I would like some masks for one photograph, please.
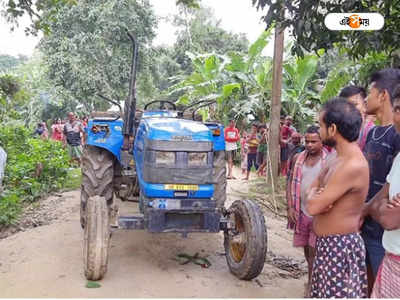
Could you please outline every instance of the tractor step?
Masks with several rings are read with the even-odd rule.
[[[120,216],[118,219],[118,226],[113,226],[111,227],[122,229],[144,229],[144,218],[141,216]]]

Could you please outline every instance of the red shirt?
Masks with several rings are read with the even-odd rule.
[[[281,137],[284,141],[285,140],[289,139],[293,133],[293,131],[289,126],[285,125],[284,124],[281,128],[281,133],[280,131]],[[281,147],[286,147],[287,144],[281,142]]]
[[[54,124],[51,126],[52,130],[52,138],[53,140],[62,141],[63,139],[63,125],[61,124]]]
[[[287,139],[292,136],[293,130],[291,128],[286,125],[283,125],[281,130],[281,134],[283,139]]]
[[[239,132],[237,128],[233,127],[234,128],[228,127],[226,129],[225,127],[224,133],[225,141],[228,142],[232,143],[237,142],[240,138]]]

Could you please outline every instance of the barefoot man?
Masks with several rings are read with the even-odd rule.
[[[312,270],[315,248],[315,244],[316,238],[312,228],[312,218],[306,213],[306,194],[310,186],[318,176],[328,157],[328,151],[324,149],[322,143],[319,132],[319,128],[315,126],[310,126],[307,130],[305,136],[305,142],[306,146],[305,151],[295,154],[292,159],[293,166],[288,174],[287,187],[287,195],[288,209],[287,213],[288,221],[288,227],[294,229],[293,244],[294,247],[304,247],[304,255],[306,259],[308,267],[308,280],[305,295],[309,297]]]
[[[237,143],[240,139],[240,135],[238,130],[235,126],[235,122],[233,118],[229,120],[229,124],[227,128],[225,128],[224,133],[226,149],[226,153],[228,164],[228,170],[227,179],[236,179],[232,174],[233,164],[233,160],[234,160],[237,148]]]
[[[325,104],[319,115],[320,133],[323,143],[336,149],[337,154],[333,159],[329,160],[317,179],[311,186],[306,207],[309,214],[313,216],[313,228],[317,237],[315,258],[313,268],[311,288],[311,298],[365,298],[367,294],[367,282],[365,257],[366,253],[363,240],[358,232],[359,226],[359,220],[364,201],[368,191],[369,173],[368,164],[356,142],[358,138],[362,120],[361,115],[354,105],[350,103],[344,98],[334,98]]]

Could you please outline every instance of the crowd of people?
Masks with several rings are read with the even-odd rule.
[[[225,130],[225,134],[226,156],[228,164],[228,170],[227,179],[238,179],[232,175],[233,162],[238,152],[240,153],[240,161],[242,172],[243,180],[248,180],[250,176],[253,167],[256,171],[257,176],[266,176],[268,163],[268,139],[269,127],[268,123],[253,122],[250,128],[250,132],[244,130],[240,133],[236,126],[235,122],[232,118]],[[280,174],[286,175],[287,171],[287,164],[291,156],[304,150],[302,143],[302,137],[292,124],[293,120],[291,116],[281,117],[280,131],[281,129],[280,140],[280,147],[281,151],[280,160]]]
[[[252,166],[256,169],[258,176],[265,175],[267,146],[268,140],[267,138],[268,128],[265,124],[252,124],[250,133],[243,131],[241,135],[235,126],[235,122],[232,118],[224,132],[225,136],[226,154],[228,166],[228,170],[227,179],[237,179],[232,173],[233,164],[238,148],[238,144],[240,144],[240,152],[242,175],[246,176],[242,179],[248,180]]]
[[[62,142],[64,146],[68,149],[69,154],[71,158],[71,162],[79,164],[82,152],[82,145],[85,144],[85,128],[87,127],[88,119],[87,117],[83,117],[82,119],[78,119],[75,113],[69,112],[65,120],[58,119],[54,120],[51,126],[51,134],[49,137],[49,131],[47,128],[46,122],[40,122],[39,121],[33,135],[45,140],[50,138],[51,140]]]
[[[294,229],[293,246],[304,248],[304,253],[308,266],[309,273],[306,296],[320,298],[338,297],[343,298],[396,298],[400,296],[400,158],[398,154],[400,146],[400,69],[388,68],[371,75],[368,95],[362,87],[349,86],[342,89],[338,97],[331,100],[324,105],[319,115],[319,129],[313,126],[309,127],[305,134],[305,150],[289,158],[287,175],[288,227]],[[375,126],[375,118],[379,124]]]
[[[294,230],[293,246],[303,248],[306,261],[308,265],[308,280],[304,297],[323,298],[400,298],[400,154],[400,69],[386,68],[370,75],[368,95],[364,88],[356,86],[348,86],[342,89],[338,96],[325,103],[319,113],[318,124],[310,125],[302,136],[293,126],[291,117],[281,118],[280,141],[280,174],[287,177],[286,195],[288,228]],[[240,142],[241,166],[244,179],[248,179],[252,165],[256,168],[259,175],[265,174],[265,153],[268,146],[268,126],[253,123],[250,134],[233,129],[235,124],[232,120],[227,130],[235,131],[234,139],[230,142]],[[233,157],[236,149],[230,148],[228,152],[228,159]],[[232,163],[229,168],[228,178],[232,178]]]

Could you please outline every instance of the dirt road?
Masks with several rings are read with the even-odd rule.
[[[301,261],[303,252],[291,246],[291,234],[287,232],[284,220],[275,217],[266,212],[266,221],[268,229],[268,257],[262,273],[257,279],[250,281],[242,281],[235,278],[229,271],[225,260],[222,234],[192,234],[186,239],[176,234],[152,234],[142,231],[115,231],[112,237],[108,272],[100,284],[101,288],[85,288],[86,282],[83,272],[82,243],[83,233],[79,224],[79,191],[71,191],[63,194],[59,199],[60,204],[55,212],[59,217],[49,225],[39,227],[15,234],[0,241],[0,297],[64,297],[96,298],[149,297],[243,297],[249,298],[264,297],[303,297],[305,275],[298,279],[293,279],[291,273],[276,266],[285,265],[293,259]],[[206,269],[194,264],[179,265],[173,258],[183,252],[192,255],[197,252],[203,256],[207,256],[212,266]],[[233,189],[243,191],[247,190],[247,184],[240,180],[231,180],[228,187],[229,191],[228,196],[230,202],[238,198]],[[136,203],[121,203],[120,209],[122,213],[136,209]],[[304,271],[304,262],[301,267]]]

